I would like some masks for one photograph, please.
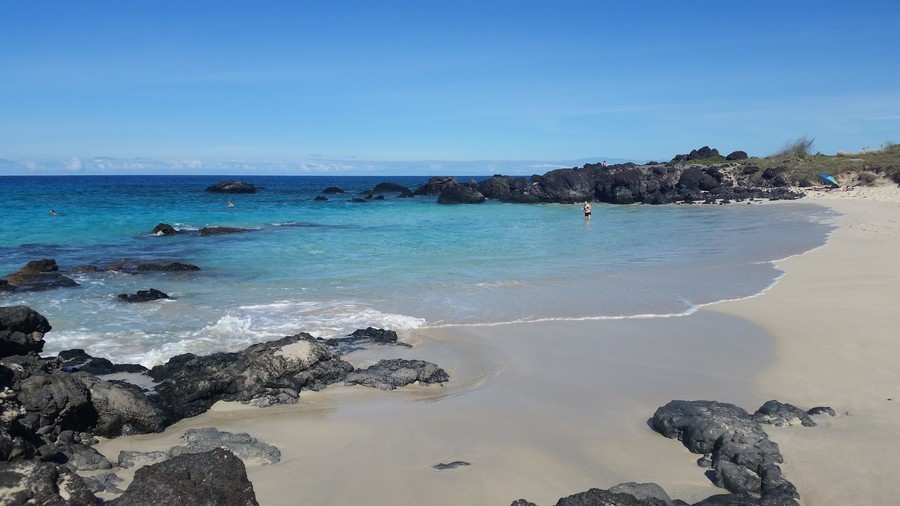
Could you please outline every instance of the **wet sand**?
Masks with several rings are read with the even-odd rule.
[[[682,318],[539,323],[431,329],[414,336],[415,348],[383,347],[346,357],[358,367],[388,357],[417,358],[433,361],[447,368],[452,380],[444,386],[417,386],[386,393],[361,387],[332,386],[321,392],[304,392],[297,406],[260,409],[220,403],[211,412],[170,427],[163,435],[145,435],[107,441],[98,448],[109,457],[116,457],[121,449],[164,450],[175,445],[185,428],[211,426],[230,432],[245,432],[282,450],[284,460],[273,466],[248,465],[248,473],[261,504],[289,504],[299,495],[309,504],[508,504],[521,496],[541,504],[553,504],[559,497],[594,487],[608,487],[624,481],[655,481],[676,497],[693,501],[718,492],[679,442],[663,438],[648,428],[647,421],[658,407],[675,398],[725,399],[756,407],[762,400],[750,392],[755,373],[772,360],[773,339],[758,327],[728,315],[705,312]],[[432,465],[463,460],[471,465],[438,471]]]

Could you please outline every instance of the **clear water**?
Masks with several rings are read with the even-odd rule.
[[[71,177],[0,177],[5,203],[0,208],[0,278],[19,269],[30,260],[54,258],[63,272],[74,266],[126,259],[185,262],[201,266],[201,272],[128,274],[110,272],[70,275],[82,285],[77,288],[0,295],[1,305],[25,304],[44,314],[55,328],[47,337],[47,354],[74,347],[120,362],[158,363],[178,353],[235,350],[256,342],[304,331],[323,337],[339,336],[370,325],[404,331],[424,326],[557,319],[660,317],[690,313],[699,305],[758,294],[781,275],[771,262],[823,245],[831,227],[823,223],[829,212],[815,205],[768,206],[750,205],[594,206],[593,221],[585,223],[580,206],[487,203],[479,205],[443,206],[433,197],[398,198],[388,193],[385,200],[354,204],[349,200],[380,182],[394,181],[416,189],[426,177],[245,177],[260,189],[257,194],[225,196],[204,192],[207,185],[229,178],[212,176],[75,176]],[[202,237],[194,233],[160,238],[149,233],[160,222],[189,232],[211,225],[253,228],[248,233]],[[120,303],[114,296],[151,288],[162,290],[174,299],[140,304]],[[328,196],[327,202],[313,200],[327,186],[341,186],[348,194]]]

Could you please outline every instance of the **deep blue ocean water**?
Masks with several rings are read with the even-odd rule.
[[[55,329],[47,337],[46,353],[77,347],[118,362],[158,363],[178,353],[236,350],[256,342],[304,331],[323,337],[339,336],[371,325],[405,332],[425,326],[561,319],[660,317],[688,314],[703,304],[759,294],[781,275],[771,262],[823,245],[832,227],[824,223],[830,212],[816,205],[594,205],[592,222],[586,222],[578,205],[485,204],[452,206],[438,205],[435,197],[395,198],[356,204],[349,199],[385,180],[416,188],[428,177],[73,176],[65,177],[0,177],[0,190],[5,197],[0,216],[0,278],[34,260],[53,257],[63,272],[74,266],[125,260],[177,261],[201,266],[201,272],[127,274],[112,272],[71,274],[81,287],[30,293],[0,294],[0,305],[26,304],[46,316]],[[238,179],[255,184],[260,190],[252,195],[224,195],[205,192],[206,186],[225,179]],[[140,304],[121,303],[114,296],[151,288],[162,290],[174,299]],[[213,225],[254,229],[242,234],[199,237],[196,230]],[[149,234],[158,223],[168,223],[187,233],[166,237]],[[328,186],[338,186],[348,193],[314,200]]]

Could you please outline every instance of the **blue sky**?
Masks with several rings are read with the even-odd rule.
[[[666,160],[704,145],[764,157],[801,135],[815,138],[814,150],[829,154],[880,147],[885,141],[900,142],[900,2],[771,1],[735,2],[468,1],[326,2],[18,1],[0,0],[0,172],[190,172],[353,173],[380,172],[435,173],[475,161],[509,161]]]

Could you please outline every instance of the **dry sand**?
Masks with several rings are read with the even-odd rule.
[[[709,308],[756,322],[776,337],[775,362],[760,375],[755,392],[804,407],[830,405],[840,414],[825,426],[812,429],[793,428],[768,430],[785,455],[784,475],[798,487],[804,505],[855,505],[898,504],[900,498],[900,411],[900,221],[900,191],[895,185],[875,188],[857,188],[850,191],[810,192],[808,198],[843,213],[836,221],[839,226],[824,247],[778,263],[787,273],[777,285],[760,297],[733,303],[722,303]]]
[[[232,432],[245,432],[282,450],[283,460],[276,465],[247,465],[260,504],[509,504],[520,496],[540,504],[553,504],[560,497],[595,487],[605,488],[624,481],[652,481],[661,484],[673,498],[694,501],[723,491],[712,486],[693,456],[676,441],[660,437],[645,424],[656,408],[673,399],[710,399],[732,402],[752,411],[770,397],[801,406],[832,405],[841,415],[814,429],[795,427],[769,431],[785,453],[784,473],[799,488],[804,504],[889,504],[900,495],[900,482],[892,479],[900,469],[900,365],[896,364],[900,312],[893,307],[900,299],[900,213],[894,188],[875,198],[852,192],[815,197],[844,214],[827,246],[779,263],[788,272],[775,287],[756,298],[714,305],[687,317],[638,320],[569,321],[421,330],[409,338],[415,348],[383,347],[346,357],[357,366],[388,357],[430,359],[449,370],[452,379],[446,386],[414,387],[391,392],[333,386],[321,392],[302,394],[299,405],[261,409],[221,403],[208,413],[173,425],[164,433],[106,440],[97,448],[113,459],[121,449],[164,450],[176,444],[186,428],[209,426]],[[432,465],[462,460],[472,465],[437,471]]]

